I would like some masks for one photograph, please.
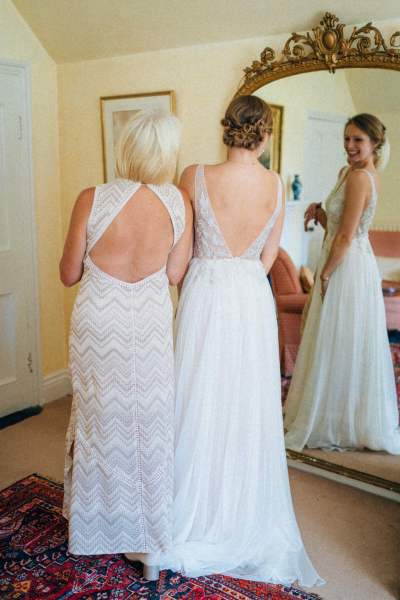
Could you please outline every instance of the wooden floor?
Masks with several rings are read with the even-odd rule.
[[[327,600],[400,600],[400,505],[371,494],[296,470],[290,470],[290,476],[293,498],[297,517],[307,550],[320,575],[327,580],[327,585],[313,590]],[[64,398],[47,405],[41,414],[0,431],[0,489],[29,474],[35,472],[60,481],[63,475],[64,438],[69,414],[70,398]]]

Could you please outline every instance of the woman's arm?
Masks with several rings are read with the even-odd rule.
[[[64,247],[63,255],[59,265],[60,279],[65,286],[70,287],[76,283],[81,279],[83,271],[83,263],[86,247],[86,231],[87,223],[93,202],[95,187],[83,190],[79,195],[75,203],[71,217],[70,224]]]
[[[271,232],[269,235],[261,255],[261,260],[263,264],[266,274],[268,274],[273,264],[277,257],[279,249],[279,245],[284,221],[285,209],[285,197],[283,185],[282,186],[282,204],[280,212]]]
[[[182,173],[179,184],[180,188],[186,191],[193,206],[194,206],[195,188],[195,176],[197,165],[191,165],[186,167]]]
[[[360,222],[361,217],[367,205],[368,200],[371,194],[371,184],[365,173],[358,170],[350,172],[346,181],[344,207],[339,227],[337,232],[333,240],[329,255],[320,275],[321,281],[322,297],[325,293],[329,282],[329,278],[336,268],[340,265],[349,249]]]
[[[308,232],[308,225],[310,221],[314,221],[315,225],[320,224],[326,231],[327,225],[327,216],[325,211],[322,207],[322,202],[316,203],[314,202],[309,205],[306,210],[304,216],[304,230]],[[348,167],[344,166],[346,167],[342,167],[338,174],[338,182],[344,175]]]
[[[193,212],[191,203],[188,195],[186,191],[180,188],[185,206],[185,229],[179,241],[172,250],[168,258],[166,270],[169,281],[171,285],[177,285],[185,275],[189,261],[190,261],[193,251]]]

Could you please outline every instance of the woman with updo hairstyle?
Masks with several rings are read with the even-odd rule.
[[[305,214],[305,227],[311,219],[323,226],[326,232],[317,271],[315,284],[285,408],[286,446],[300,452],[304,447],[331,450],[360,450],[365,449],[400,454],[400,441],[399,416],[393,367],[386,328],[386,318],[380,278],[376,261],[368,237],[378,200],[379,172],[387,162],[389,150],[385,127],[376,116],[364,113],[348,119],[344,132],[344,143],[348,166],[340,171],[337,183],[326,201],[324,210],[321,204],[311,204]]]
[[[116,149],[116,180],[81,191],[75,204],[60,266],[61,281],[68,287],[81,282],[72,314],[69,344],[69,365],[72,378],[73,400],[66,445],[64,515],[69,521],[69,550],[72,554],[85,555],[125,553],[128,560],[140,560],[144,565],[144,576],[148,579],[158,579],[157,554],[170,546],[172,531],[174,409],[174,371],[172,333],[172,307],[168,283],[176,284],[185,272],[192,246],[192,209],[186,193],[172,185],[180,142],[180,124],[176,117],[168,113],[153,109],[138,112],[127,124],[121,134]]]
[[[264,168],[258,159],[268,143],[272,129],[272,115],[267,103],[255,96],[238,96],[231,102],[222,121],[224,141],[227,147],[227,159],[219,164],[189,166],[183,173],[180,184],[189,194],[194,210],[194,253],[182,288],[177,318],[176,359],[175,473],[174,532],[171,549],[160,561],[161,565],[191,577],[220,573],[244,579],[289,584],[295,581],[311,586],[321,582],[305,551],[293,510],[289,485],[283,433],[277,323],[274,303],[267,275],[277,255],[284,216],[283,186],[278,174]]]
[[[255,96],[243,96],[235,99],[231,102],[221,123],[224,128],[223,137],[224,144],[229,148],[244,148],[248,150],[254,151],[264,142],[266,134],[271,135],[273,122],[271,109],[263,100]]]

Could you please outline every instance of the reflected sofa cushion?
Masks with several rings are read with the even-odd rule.
[[[397,274],[400,274],[400,231],[393,231],[371,230],[369,234],[370,241],[376,258],[382,279],[382,288],[400,288],[400,279]],[[400,294],[394,295],[385,295],[384,299],[387,325],[388,330],[400,330]]]
[[[270,271],[270,278],[277,309],[281,372],[285,375],[291,375],[293,371],[294,366],[300,341],[300,332],[301,316],[309,294],[304,293],[300,281],[299,275],[293,261],[284,249],[279,248],[278,255]]]

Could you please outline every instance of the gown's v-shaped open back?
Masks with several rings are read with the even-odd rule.
[[[199,166],[196,173],[194,254],[183,288],[178,312],[176,356],[175,486],[173,543],[170,554],[160,564],[194,577],[219,572],[246,579],[283,583],[298,582],[310,586],[321,582],[304,549],[292,507],[283,437],[277,328],[274,300],[259,257],[281,209],[281,183],[274,212],[254,242],[238,257],[233,256],[226,244],[208,197],[203,167]]]

